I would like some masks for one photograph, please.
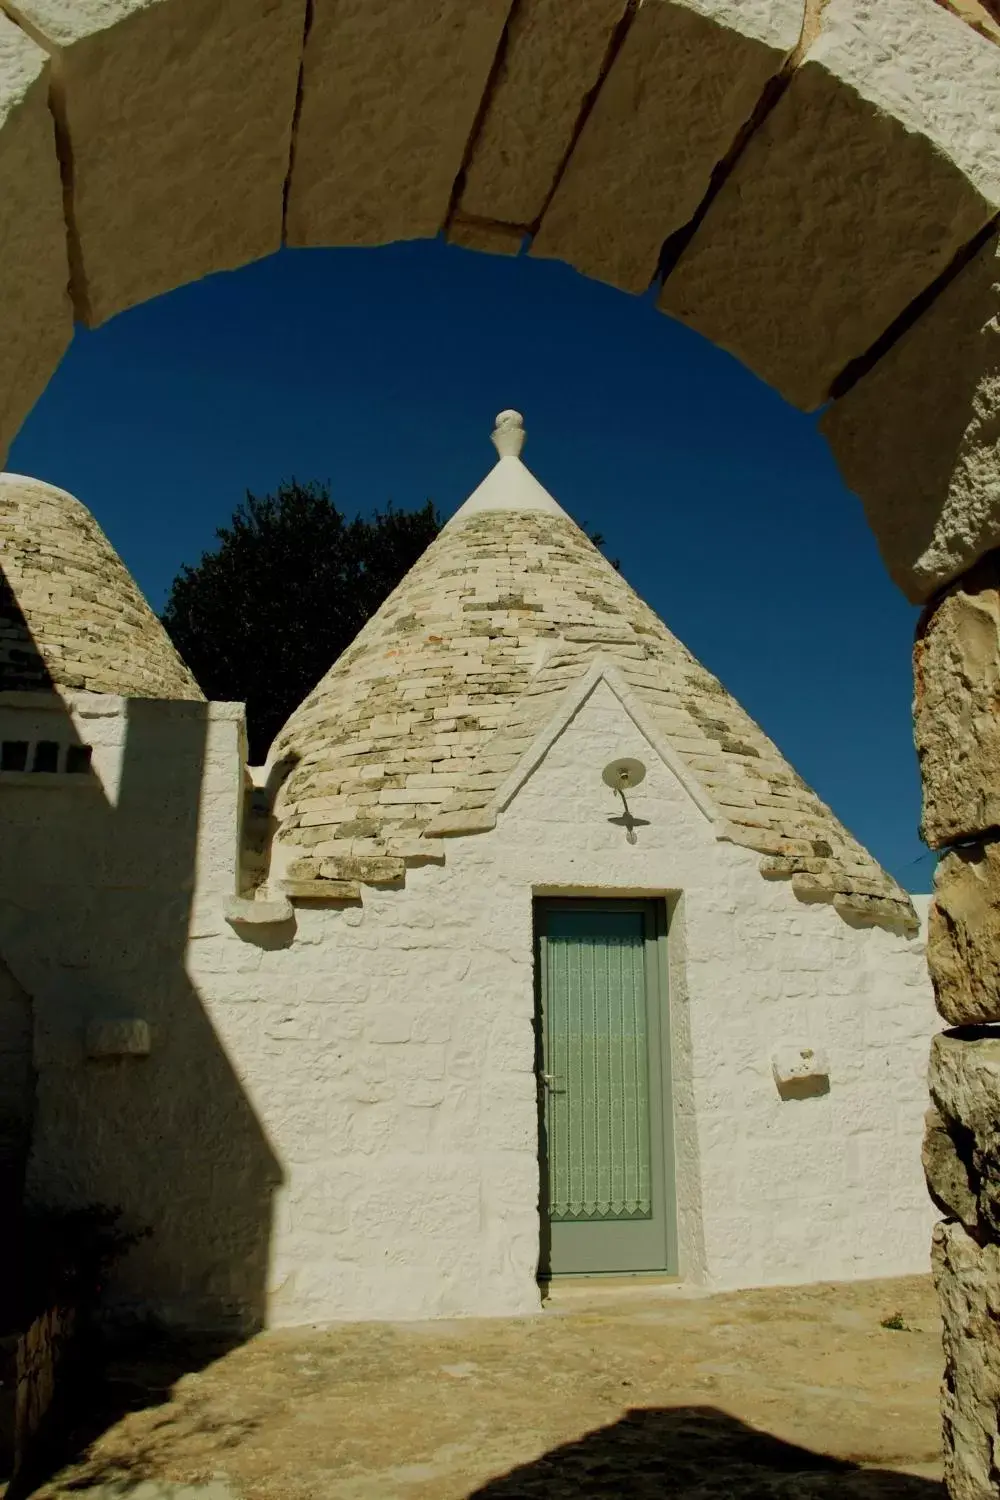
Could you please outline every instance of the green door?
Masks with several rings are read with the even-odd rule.
[[[676,1267],[667,1025],[665,1011],[665,918],[660,903],[644,901],[552,901],[536,902],[537,968],[540,1008],[539,1088],[542,1179],[542,1275],[657,1271],[672,1272]]]

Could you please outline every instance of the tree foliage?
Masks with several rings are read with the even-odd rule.
[[[347,520],[333,502],[325,485],[292,481],[280,484],[275,493],[259,497],[248,492],[227,526],[217,529],[218,546],[193,566],[184,566],[173,582],[162,618],[167,632],[209,699],[246,702],[250,761],[262,762],[276,733],[440,531],[441,521],[431,501],[412,513],[388,508],[369,519]]]

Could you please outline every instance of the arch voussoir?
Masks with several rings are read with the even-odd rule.
[[[736,355],[795,404],[809,411],[822,405],[841,370],[865,353],[1000,210],[1000,71],[994,44],[931,0],[828,0],[818,32],[778,101],[750,139],[662,289],[659,306]]]
[[[500,223],[520,230],[518,240],[540,220],[574,140],[589,97],[598,88],[617,43],[627,30],[635,10],[634,0],[580,0],[571,7],[562,0],[520,0],[511,13],[498,65],[467,159],[449,238],[476,247],[477,238],[485,245],[487,237],[467,231],[463,226]]]
[[[46,54],[0,13],[0,467],[22,421],[44,389],[72,336],[72,309],[67,289],[68,267],[60,174],[52,121],[47,105],[49,64]]]
[[[583,273],[633,292],[645,292],[655,277],[663,242],[691,220],[708,190],[713,171],[751,117],[768,83],[778,74],[799,42],[803,18],[803,0],[758,0],[720,4],[715,0],[652,0],[639,9],[606,76],[532,242],[531,254],[565,260]]]
[[[412,0],[339,0],[315,0],[303,61],[301,99],[287,203],[286,234],[289,245],[370,245],[437,235],[447,219],[454,190],[479,113],[511,6],[511,0],[442,0],[434,5],[414,4]]]
[[[70,224],[74,299],[79,317],[95,326],[120,310],[215,271],[237,267],[278,249],[281,239],[282,212],[307,0],[276,0],[247,4],[240,0],[89,0],[2,0],[1,6],[52,58],[52,105],[59,129]]]
[[[912,601],[923,602],[1000,544],[1000,235],[994,234],[914,323],[863,377],[825,412],[821,424],[847,484],[860,495],[889,573]]]

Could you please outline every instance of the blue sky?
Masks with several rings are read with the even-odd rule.
[[[181,563],[196,561],[248,489],[261,494],[286,477],[329,480],[336,502],[350,514],[433,499],[446,516],[460,504],[493,462],[488,438],[495,412],[512,405],[526,414],[528,464],[577,521],[601,531],[629,581],[740,701],[854,833],[911,890],[929,890],[933,862],[918,841],[919,787],[910,729],[910,649],[916,613],[886,578],[857,498],[843,487],[813,417],[796,412],[730,357],[658,312],[650,298],[631,298],[550,262],[486,257],[433,241],[372,250],[287,251],[239,272],[213,277],[121,315],[96,331],[82,331],[13,447],[7,467],[66,487],[90,507],[157,609]]]

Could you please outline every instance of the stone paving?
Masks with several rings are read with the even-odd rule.
[[[386,1500],[513,1500],[517,1497],[625,1497],[654,1500],[941,1500],[937,1396],[942,1363],[939,1318],[929,1277],[888,1281],[764,1290],[706,1297],[675,1287],[644,1283],[564,1286],[539,1317],[512,1320],[353,1325],[268,1333],[226,1352],[160,1346],[118,1357],[92,1389],[93,1410],[74,1436],[68,1461],[30,1493],[41,1500]]]

